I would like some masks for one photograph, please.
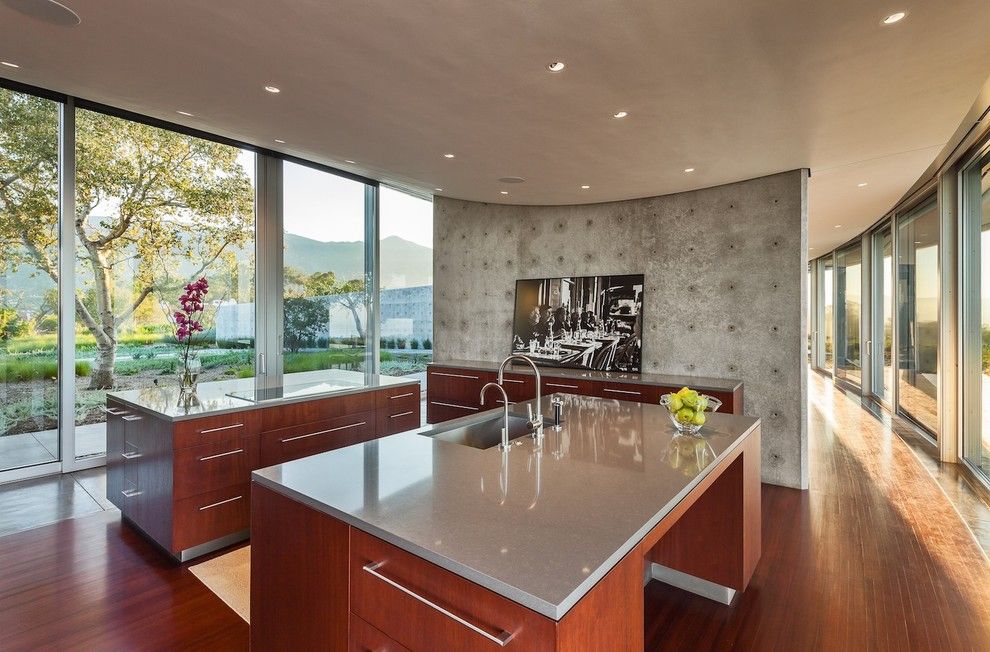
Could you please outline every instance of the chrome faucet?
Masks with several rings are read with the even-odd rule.
[[[528,363],[533,369],[535,376],[535,405],[536,403],[535,413],[530,417],[529,426],[534,429],[534,436],[538,442],[542,442],[543,434],[542,428],[543,422],[541,403],[541,375],[535,363],[529,358],[525,356],[517,354],[513,354],[504,359],[500,365],[498,372],[497,381],[500,386],[504,383],[504,369],[511,361],[516,360],[522,361]]]
[[[504,420],[504,426],[501,433],[502,437],[502,441],[499,445],[499,450],[506,452],[510,449],[509,438],[509,402],[507,394],[503,386],[494,382],[489,382],[482,387],[480,397],[482,406],[485,406],[485,395],[487,390],[491,387],[497,388],[501,393],[503,398]]]

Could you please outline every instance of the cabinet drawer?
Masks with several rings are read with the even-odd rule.
[[[553,621],[448,571],[352,527],[350,565],[351,589],[351,610],[387,636],[412,650],[456,649],[461,650],[532,650],[553,649],[555,630]]]
[[[407,411],[421,402],[421,393],[419,384],[418,384],[386,389],[379,391],[377,395],[377,400],[376,407],[379,412],[384,412],[385,414],[392,415]]]
[[[443,401],[429,400],[427,406],[427,419],[428,423],[434,424],[469,415],[476,414],[482,410],[478,407],[474,406],[468,406],[449,403]],[[494,403],[492,407],[498,407]]]
[[[173,508],[173,540],[172,550],[175,554],[181,551],[248,528],[250,517],[250,482],[232,487],[222,489],[175,501]]]
[[[418,399],[415,403],[406,406],[400,411],[390,414],[380,410],[377,415],[378,421],[378,436],[380,437],[416,429],[421,426],[421,405]]]
[[[653,386],[626,383],[604,382],[601,387],[601,397],[608,398],[645,403],[658,404],[661,393],[660,388]]]
[[[260,418],[257,410],[244,410],[238,412],[199,419],[177,422],[174,427],[174,448],[179,449],[204,444],[236,439],[245,435],[257,434],[259,430]]]
[[[556,393],[562,393],[586,396],[593,396],[597,395],[596,389],[593,383],[589,381],[564,378],[545,377],[542,381],[541,391],[544,395]]]
[[[247,435],[236,439],[199,445],[177,450],[174,459],[173,476],[174,498],[179,499],[234,485],[250,482],[250,472],[259,466],[259,435]]]
[[[377,432],[377,416],[374,410],[356,414],[302,424],[265,432],[261,436],[261,466],[269,466],[374,439]]]
[[[406,648],[360,618],[350,613],[349,620],[349,652],[409,652]]]
[[[263,410],[261,427],[264,432],[290,426],[307,424],[352,414],[376,410],[376,390],[367,391],[315,400],[311,400],[274,407]]]
[[[480,390],[485,383],[494,380],[496,374],[476,370],[449,368],[429,368],[427,379],[427,390],[429,399],[461,405],[478,407],[480,403]]]

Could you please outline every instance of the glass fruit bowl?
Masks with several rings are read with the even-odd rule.
[[[678,433],[686,435],[697,436],[707,420],[706,413],[716,412],[722,404],[720,400],[714,397],[703,394],[686,387],[675,393],[664,394],[660,398],[660,404],[667,408],[668,414]]]

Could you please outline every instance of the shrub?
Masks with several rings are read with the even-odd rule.
[[[418,349],[420,348],[420,344],[418,340],[416,339],[411,339],[410,342],[410,348],[413,349]]]
[[[404,338],[399,338],[396,343],[397,344],[396,348],[403,349],[407,348],[407,340]]]
[[[58,373],[58,361],[52,358],[32,359],[8,359],[0,359],[0,382],[25,382],[41,380],[54,380]],[[80,361],[75,363],[75,374],[80,377],[90,375],[91,367],[88,362]]]
[[[431,350],[432,348],[432,341],[428,338],[427,338],[423,340],[423,349],[426,349]]]

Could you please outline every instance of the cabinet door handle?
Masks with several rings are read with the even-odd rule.
[[[603,391],[607,392],[624,394],[627,395],[631,395],[642,396],[641,392],[625,390],[614,389],[608,388],[604,388]]]
[[[127,411],[118,408],[104,407],[103,410],[106,413],[115,416],[123,416],[128,414]]]
[[[122,419],[130,422],[143,420],[143,417],[135,415],[131,415],[127,414],[122,416]]]
[[[402,394],[388,397],[390,401],[391,400],[403,398],[413,396],[415,392],[409,392]]]
[[[323,430],[315,432],[297,436],[281,439],[280,442],[285,443],[311,437],[360,426],[365,425],[365,421],[347,425]]]
[[[389,416],[390,419],[393,419],[411,415],[415,412],[413,411],[408,411],[393,415]]]
[[[455,378],[462,378],[475,380],[479,380],[478,376],[440,372],[432,372],[432,375]]]
[[[127,498],[135,497],[143,493],[139,490],[135,489],[126,489],[121,491],[122,495]]]
[[[210,504],[199,507],[199,511],[202,511],[220,506],[224,504],[230,503],[241,499],[244,497],[240,495],[235,497],[227,499]]]
[[[364,564],[363,570],[380,580],[453,620],[502,647],[506,646],[515,634],[502,630],[496,635],[492,634],[449,611],[437,604],[378,572],[385,564],[385,562]]]
[[[526,382],[524,380],[512,379],[505,378],[504,381],[506,383],[513,383],[522,384]]]
[[[121,453],[121,457],[128,460],[136,459],[142,457],[142,454],[138,452],[131,453]]]
[[[570,389],[579,389],[579,386],[575,385],[571,385],[552,383],[546,383],[546,387],[554,387]]]
[[[239,428],[241,428],[245,425],[242,423],[237,423],[235,424],[212,428],[200,430],[199,434],[203,435],[218,432]]]
[[[449,407],[474,411],[479,411],[479,408],[468,406],[461,405],[442,402],[436,401],[431,401],[431,404],[445,407]]]
[[[205,461],[223,457],[240,453],[244,453],[244,449],[237,449],[222,453],[206,456],[199,458],[199,461]]]

